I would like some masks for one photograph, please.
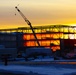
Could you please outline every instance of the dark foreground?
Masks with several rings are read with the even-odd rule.
[[[10,71],[0,70],[0,75],[46,75],[44,74],[40,74],[31,72],[31,70],[28,74],[27,72],[21,73],[13,73],[12,71],[8,72]]]
[[[62,62],[58,61],[53,61],[49,62],[48,60],[48,62],[44,61],[45,62],[41,61],[42,62],[32,61],[25,62],[23,61],[24,62],[20,61],[22,62],[16,61],[18,62],[9,62],[7,66],[5,66],[3,62],[0,62],[0,75],[76,75],[76,62],[72,61],[60,61]]]

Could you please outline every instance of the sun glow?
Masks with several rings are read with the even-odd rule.
[[[76,26],[76,24],[69,24],[72,26]]]
[[[75,39],[75,35],[73,34],[69,34],[69,38],[71,39]]]

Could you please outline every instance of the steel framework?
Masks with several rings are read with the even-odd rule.
[[[41,46],[47,47],[51,47],[52,44],[54,47],[53,49],[56,49],[54,50],[59,49],[60,45],[60,39],[76,39],[76,26],[61,25],[49,25],[47,26],[34,26],[33,28],[36,34],[36,36]],[[32,34],[33,34],[31,29],[28,27],[20,27],[20,28],[6,29],[0,29],[0,38],[2,37],[4,37],[5,40],[6,38],[5,39],[6,35],[7,35],[11,37],[13,34],[12,35],[8,35],[8,34],[15,33],[16,33],[15,39],[16,38],[14,41],[16,41],[17,44],[15,45],[18,45],[20,41],[21,44],[21,40],[23,44],[21,45],[28,47],[33,47],[38,46],[35,41],[35,39]],[[17,39],[20,37],[17,37],[21,34],[18,33],[22,33],[21,36],[21,39]],[[1,39],[0,40],[1,42],[4,41],[6,41]],[[5,33],[7,34],[5,35],[3,36],[4,32]],[[11,44],[11,39],[9,40],[10,42]],[[32,43],[35,45],[30,44]]]

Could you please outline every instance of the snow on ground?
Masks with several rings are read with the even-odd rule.
[[[64,75],[65,74],[66,75],[66,74],[69,74],[70,75],[72,73],[76,72],[76,68],[66,68],[66,67],[60,67],[61,65],[58,65],[59,67],[56,67],[56,66],[54,67],[54,65],[53,66],[50,66],[50,65],[48,66],[43,65],[43,66],[33,66],[33,65],[31,66],[29,65],[29,66],[26,66],[26,65],[8,65],[8,66],[0,65],[0,68],[2,70],[8,71],[13,73],[22,73],[23,74],[29,73],[29,75],[31,75],[32,72],[32,75],[34,74],[34,75]],[[67,66],[67,65],[66,66]],[[28,74],[27,75],[28,75]]]
[[[43,62],[47,61],[51,62],[52,61],[56,62],[61,61],[61,63],[63,63],[65,61],[67,64],[54,63],[46,64],[39,64],[41,65],[37,64],[30,64],[32,65],[28,64],[30,65],[24,64],[21,63],[27,62],[23,59],[16,59],[18,60],[14,62],[14,61],[12,63],[8,63],[7,67],[6,65],[5,67],[3,63],[2,65],[0,61],[0,72],[7,72],[14,73],[14,75],[17,75],[15,74],[20,75],[18,74],[23,75],[21,74],[26,75],[76,75],[76,64],[69,64],[66,62],[72,61],[76,61],[76,60],[54,60],[53,58],[49,58],[48,57],[44,58],[40,58],[33,60],[28,61],[31,63],[32,62],[36,62],[34,63],[38,62],[42,62],[45,61]],[[19,64],[15,63],[15,62],[19,62]]]

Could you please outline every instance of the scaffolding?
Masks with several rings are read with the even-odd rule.
[[[60,40],[63,39],[76,39],[76,26],[61,25],[49,25],[47,26],[34,26],[33,28],[36,34],[36,36],[40,44],[40,46],[45,47],[52,48],[55,52],[55,50],[60,49]],[[5,44],[3,42],[7,41],[5,46],[7,47],[10,47],[12,42],[12,44],[15,44],[13,45],[12,46],[12,47],[16,47],[20,46],[25,47],[38,47],[38,44],[37,46],[36,41],[33,34],[31,29],[28,27],[19,27],[21,28],[7,29],[0,29],[0,44]],[[6,46],[8,41],[10,42],[11,43],[7,46]],[[8,36],[10,39],[8,40]],[[7,36],[7,40],[6,38]]]

